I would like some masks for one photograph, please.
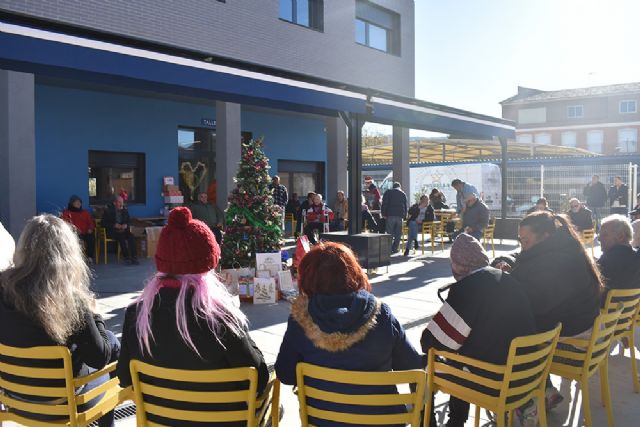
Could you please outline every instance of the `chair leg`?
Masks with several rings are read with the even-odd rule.
[[[495,258],[495,251],[494,240],[492,236],[491,241],[492,250],[493,258]]]
[[[475,405],[474,425],[475,427],[479,427],[480,413],[480,407],[479,405]]]
[[[548,427],[546,409],[546,403],[545,394],[544,390],[543,390],[538,397],[537,401],[538,405],[538,416],[539,426],[542,427]]]
[[[108,264],[108,259],[107,242],[105,238],[104,243],[104,263],[105,265]]]
[[[500,412],[502,413],[496,413],[496,421],[497,427],[506,427],[505,418],[505,412]]]
[[[635,329],[635,323],[631,325],[631,332],[628,337],[630,349],[631,363],[632,364],[633,386],[634,393],[640,393],[640,381],[638,377],[638,371],[637,364],[635,356],[635,339],[634,335]]]
[[[608,375],[608,361],[609,360],[605,359],[602,364],[600,368],[600,372],[601,392],[603,403],[607,410],[608,427],[613,427],[614,423],[613,414]]]
[[[513,427],[513,423],[514,417],[515,415],[513,410],[508,412],[508,427]]]
[[[582,405],[584,416],[585,423],[585,427],[592,427],[592,420],[590,408],[589,388],[588,379],[584,379],[580,381],[582,398]]]
[[[430,426],[430,422],[431,412],[433,411],[434,397],[434,393],[431,391],[427,392],[426,401],[424,416],[423,419],[423,427],[438,427],[436,426]]]

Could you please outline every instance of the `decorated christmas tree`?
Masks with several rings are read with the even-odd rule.
[[[255,265],[255,253],[280,252],[282,232],[280,226],[283,213],[278,206],[274,204],[272,194],[269,185],[271,181],[268,173],[269,167],[268,158],[264,155],[262,139],[243,142],[241,150],[241,159],[235,181],[237,185],[228,198],[229,204],[226,213],[226,232],[222,244],[222,268],[250,267]]]

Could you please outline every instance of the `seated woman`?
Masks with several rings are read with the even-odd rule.
[[[312,244],[316,244],[317,240],[315,236],[315,231],[322,233],[324,229],[324,224],[325,224],[333,220],[334,216],[333,212],[323,201],[321,194],[315,194],[313,197],[313,201],[306,213],[307,223],[304,229],[304,233]]]
[[[0,343],[13,347],[66,346],[71,350],[74,377],[84,376],[104,367],[108,363],[118,358],[119,344],[113,333],[105,329],[103,318],[95,312],[95,299],[90,290],[90,272],[85,262],[80,242],[70,225],[61,219],[51,215],[41,215],[31,219],[25,227],[18,241],[14,258],[15,265],[1,274],[0,326]],[[13,398],[41,403],[50,399],[11,392]],[[84,393],[109,380],[107,375],[89,383],[76,392]],[[99,420],[99,426],[113,426],[115,416],[111,411]],[[96,404],[100,396],[79,407],[78,411],[84,411]],[[33,414],[24,414],[30,417],[45,420],[52,420],[52,416]],[[61,384],[46,384],[58,388]]]
[[[348,219],[348,202],[345,196],[344,191],[338,191],[336,195],[336,201],[334,207],[334,218],[331,224],[331,231],[341,231],[345,229],[345,223]]]
[[[433,207],[430,211],[430,219],[428,216],[430,204],[428,196],[422,195],[419,202],[411,206],[408,211],[408,217],[407,221],[408,229],[408,236],[404,252],[404,256],[408,256],[411,245],[413,243],[415,249],[418,249],[418,232],[421,230],[423,221],[434,221],[434,216]]]
[[[76,195],[72,195],[69,200],[68,207],[63,212],[61,218],[73,225],[79,237],[84,243],[84,247],[87,258],[91,263],[94,260],[95,246],[95,237],[94,233],[96,226],[94,219],[90,213],[82,208],[82,201],[80,197]]]
[[[276,360],[275,369],[278,377],[282,383],[292,385],[296,383],[296,366],[299,361],[336,369],[380,372],[424,368],[425,360],[409,342],[401,325],[387,306],[370,293],[371,288],[366,276],[351,250],[339,243],[323,242],[313,248],[302,258],[298,270],[298,280],[300,295],[293,303],[286,331]],[[364,406],[360,409],[366,413],[368,407]],[[345,386],[339,389],[348,393]],[[337,388],[337,384],[326,387]]]
[[[603,284],[600,274],[591,257],[587,254],[574,229],[563,215],[555,215],[547,211],[540,211],[527,216],[520,222],[519,235],[522,251],[516,258],[512,273],[530,300],[538,332],[549,330],[556,326],[558,322],[562,323],[561,335],[566,338],[588,332],[599,312]],[[562,400],[562,396],[549,386],[547,394],[547,405],[552,408]]]
[[[268,381],[269,373],[262,354],[249,336],[246,317],[239,308],[234,305],[231,297],[214,272],[220,257],[220,249],[211,230],[201,221],[193,220],[189,208],[179,207],[171,211],[167,224],[162,230],[159,238],[155,260],[158,271],[146,285],[137,301],[126,309],[122,335],[122,349],[118,364],[117,372],[122,386],[131,385],[129,366],[130,359],[135,359],[159,366],[178,369],[209,370],[242,367],[255,367],[258,371],[258,392],[263,391]],[[173,420],[166,420],[149,414],[149,420],[171,426]],[[198,409],[197,404],[185,404],[185,409]]]
[[[456,282],[442,290],[448,290],[448,295],[441,308],[423,332],[421,340],[422,350],[426,353],[430,348],[443,349],[486,362],[503,365],[507,359],[511,340],[516,337],[535,333],[535,324],[529,301],[521,288],[509,274],[489,266],[489,259],[482,245],[470,235],[463,233],[458,236],[452,246],[450,255],[452,272]],[[452,397],[449,404],[449,427],[463,427],[468,419],[469,403]],[[433,414],[431,414],[432,426],[435,426]],[[474,382],[465,386],[473,387]],[[521,420],[526,416],[523,412]]]

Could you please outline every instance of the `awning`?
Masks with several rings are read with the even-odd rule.
[[[426,163],[452,161],[466,161],[501,160],[501,142],[490,140],[453,139],[445,138],[426,138],[418,140],[412,139],[410,143],[410,163]],[[509,141],[507,148],[507,155],[510,160],[547,157],[598,156],[600,155],[580,148],[552,145],[521,143]],[[388,165],[392,163],[392,156],[393,149],[391,141],[380,142],[379,138],[369,139],[363,135],[362,165]]]
[[[193,59],[186,54],[182,56],[89,38],[16,23],[8,19],[0,20],[0,68],[43,75],[195,97],[333,116],[342,113],[358,115],[364,120],[403,127],[484,138],[498,137],[513,138],[515,134],[513,123],[509,121],[410,98],[381,93],[334,82],[317,83],[311,78],[282,77],[285,72],[271,74]]]

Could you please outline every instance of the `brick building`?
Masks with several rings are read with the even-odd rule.
[[[634,154],[638,152],[638,135],[640,127],[640,111],[637,106],[640,101],[640,83],[629,83],[604,86],[547,91],[522,87],[518,87],[518,94],[502,101],[502,117],[516,122],[516,133],[518,142],[531,143],[535,145],[552,144],[586,149],[592,152],[605,155]]]

